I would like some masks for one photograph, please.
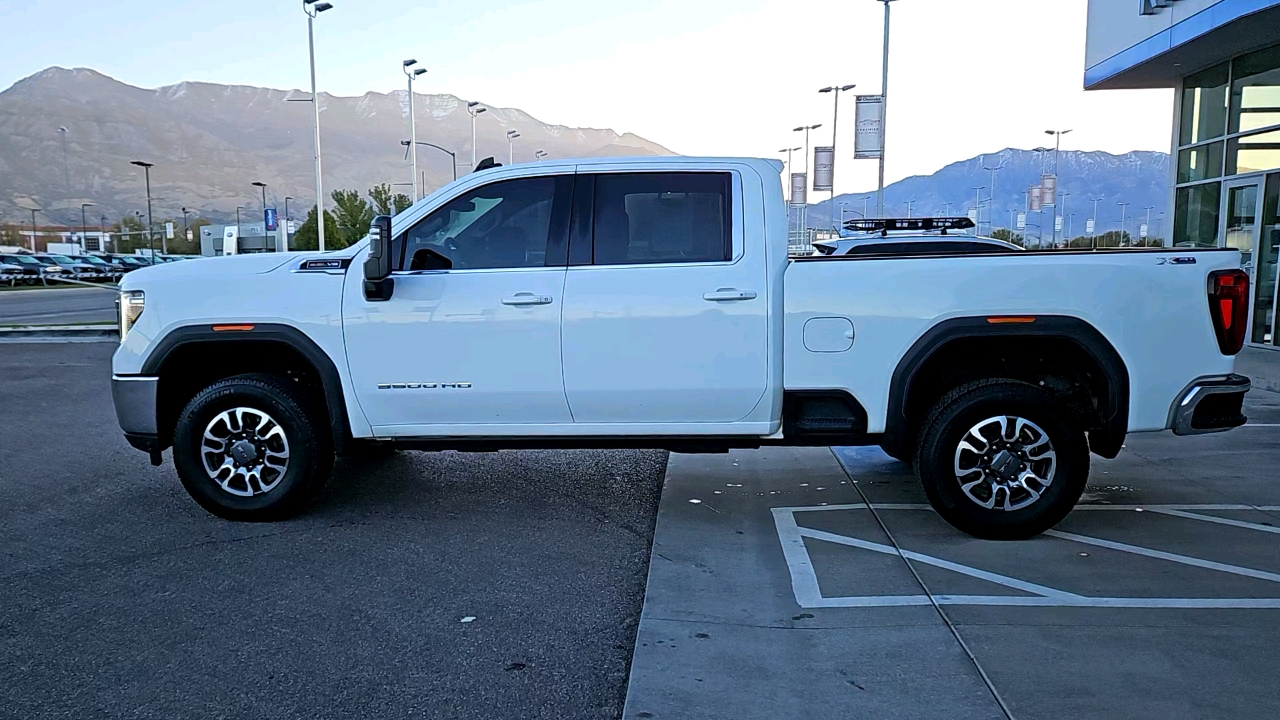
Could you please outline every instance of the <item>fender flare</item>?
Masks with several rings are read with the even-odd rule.
[[[245,323],[246,328],[233,331],[216,331],[213,324],[205,324],[181,326],[173,329],[154,344],[142,364],[141,374],[157,376],[171,354],[180,347],[195,344],[232,344],[248,340],[281,343],[296,351],[313,366],[321,380],[335,450],[342,451],[351,435],[341,377],[332,358],[302,331],[289,325],[266,323]]]
[[[1074,343],[1093,359],[1105,374],[1108,388],[1105,413],[1107,419],[1103,429],[1089,431],[1090,449],[1104,458],[1113,458],[1118,454],[1127,433],[1130,397],[1129,374],[1123,360],[1112,344],[1093,325],[1077,317],[1054,315],[1018,315],[1022,317],[1035,318],[1033,322],[1007,323],[991,323],[987,316],[954,318],[939,323],[928,330],[908,349],[899,362],[892,376],[886,416],[885,443],[900,446],[906,441],[908,429],[906,410],[911,386],[919,369],[939,350],[948,343],[956,339],[987,337],[1013,337],[1060,338]]]

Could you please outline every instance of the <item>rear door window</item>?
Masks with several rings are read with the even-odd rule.
[[[593,214],[593,265],[724,262],[732,258],[731,173],[621,173],[596,175]]]

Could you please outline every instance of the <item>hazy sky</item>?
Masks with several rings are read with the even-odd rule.
[[[316,21],[319,89],[344,96],[403,88],[400,60],[413,56],[431,71],[417,84],[420,92],[446,92],[498,106],[518,107],[547,122],[631,131],[685,154],[778,156],[777,149],[804,143],[796,125],[822,123],[812,144],[830,142],[832,97],[815,92],[824,85],[856,83],[861,94],[879,92],[883,10],[877,0],[468,0],[331,0],[335,6]],[[888,152],[889,180],[931,172],[950,162],[1010,146],[1029,148],[1046,142],[1045,128],[1073,129],[1063,148],[1115,151],[1168,150],[1172,91],[1082,91],[1086,0],[897,0],[893,5]],[[308,87],[306,24],[300,1],[254,0],[0,0],[0,27],[7,29],[0,51],[0,88],[50,65],[91,67],[130,84],[149,88],[189,80],[295,88]],[[842,105],[836,188],[842,192],[874,188],[876,163],[852,158],[852,93]]]

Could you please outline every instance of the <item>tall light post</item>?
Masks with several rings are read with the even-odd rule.
[[[68,161],[67,140],[68,128],[61,125],[58,129],[62,141],[64,172],[64,186],[69,194],[71,189],[69,179]]]
[[[239,253],[241,242],[241,237],[242,233],[241,226],[241,211],[245,209],[244,206],[237,206],[236,211],[237,238],[236,243],[236,247],[237,253]],[[318,219],[321,223],[323,218],[318,216]]]
[[[982,190],[986,189],[986,186],[974,186],[975,193],[974,234],[976,236],[980,234],[980,196]]]
[[[476,120],[479,114],[486,112],[487,108],[479,107],[479,101],[471,101],[467,103],[467,110],[471,117],[471,127],[472,131],[471,146],[471,171],[474,172],[477,163],[476,142]]]
[[[1145,206],[1146,216],[1146,221],[1145,226],[1147,229],[1147,238],[1142,238],[1144,246],[1147,239],[1151,237],[1151,212],[1154,208],[1154,206]]]
[[[1123,243],[1124,240],[1125,230],[1127,219],[1127,207],[1132,203],[1128,202],[1119,202],[1117,203],[1122,209],[1122,216],[1120,226],[1120,233],[1118,242]]]
[[[183,215],[184,233],[183,237],[187,242],[192,240],[190,229],[188,221],[188,216],[190,212],[188,208],[182,207],[181,211]]]
[[[1006,163],[1002,160],[998,166],[994,167],[989,167],[984,164],[983,169],[991,172],[991,179],[989,189],[989,211],[988,216],[989,230],[989,234],[994,232],[994,228],[996,189],[996,173],[1004,167]]]
[[[88,250],[88,220],[84,218],[84,208],[96,208],[91,202],[81,202],[81,250]],[[97,240],[101,246],[102,238],[100,237]],[[1147,218],[1151,217],[1151,213],[1147,213]]]
[[[545,150],[539,149],[535,153],[535,159],[540,160],[544,159],[549,156]]]
[[[834,97],[833,123],[832,130],[832,142],[833,162],[835,157],[837,142],[838,120],[838,101],[840,92],[846,92],[856,87],[855,83],[841,86],[831,86],[820,89],[818,93],[833,93]],[[835,196],[834,185],[834,165],[832,171],[832,179],[831,200],[833,201]]]
[[[267,252],[267,229],[266,214],[267,216],[266,192],[267,184],[265,183],[255,181],[250,184],[261,189],[264,226],[263,230],[264,234],[264,244],[263,251]]]
[[[789,173],[793,172],[792,157],[794,152],[803,149],[799,147],[779,149],[778,153],[787,153],[787,160],[784,169],[788,175],[784,180],[784,188],[786,191],[788,204],[790,204],[791,196],[790,198],[791,189]]]
[[[1068,130],[1046,130],[1045,134],[1050,135],[1055,137],[1054,175],[1056,175],[1059,171],[1059,164],[1058,166],[1060,151],[1061,137],[1072,132],[1069,128]]]
[[[31,216],[32,233],[31,246],[32,253],[36,251],[36,238],[37,234],[36,213],[43,210],[39,208],[30,208]]]
[[[792,130],[795,132],[804,132],[805,136],[804,155],[806,177],[809,169],[810,131],[822,127],[821,123],[817,124],[797,127]]]
[[[1059,216],[1063,225],[1063,233],[1064,247],[1069,246],[1071,240],[1070,236],[1070,227],[1067,223],[1067,202],[1072,193],[1068,192],[1060,193],[1062,200],[1059,210]],[[1055,222],[1055,235],[1057,231],[1057,222]]]
[[[289,252],[289,224],[291,220],[289,209],[289,201],[295,199],[291,196],[284,197],[284,221],[282,234],[283,242],[283,252]]]
[[[402,62],[402,70],[408,79],[408,100],[410,127],[411,131],[410,136],[409,154],[411,158],[411,173],[413,198],[414,202],[420,199],[418,188],[418,174],[416,150],[416,135],[415,106],[413,86],[414,79],[418,76],[427,72],[426,68],[412,68],[417,63],[416,59],[407,59]]]
[[[451,156],[453,180],[457,180],[457,174],[456,170],[457,166],[456,159],[456,155],[454,152],[435,144],[423,141],[416,141],[416,145],[428,146],[441,151]],[[401,140],[401,146],[409,146],[409,141]]]
[[[107,249],[106,242],[105,225],[107,218],[105,215],[100,215],[99,219],[100,223],[99,227],[101,240],[100,243],[101,248],[104,253]]]
[[[520,133],[513,129],[506,132],[506,136],[509,146],[509,156],[508,165],[513,165],[513,145],[514,139],[521,137]]]
[[[154,237],[152,207],[152,200],[149,179],[149,170],[155,164],[142,161],[131,161],[130,164],[144,168],[146,188],[147,202],[147,211],[148,245],[153,261],[155,256],[154,249]]]
[[[320,130],[320,118],[316,80],[316,69],[314,43],[314,20],[318,14],[333,8],[330,2],[316,2],[316,0],[303,0],[303,8],[308,17],[308,33],[310,66],[311,96],[310,101],[313,105],[314,117],[314,158],[317,214],[318,250],[322,252],[325,250],[325,226],[323,212],[324,198],[322,182]]]
[[[885,157],[886,151],[887,104],[889,76],[890,40],[890,0],[877,0],[884,3],[883,57],[882,61],[881,116],[881,137],[879,163],[879,175],[877,195],[877,212],[880,217],[884,216]]]

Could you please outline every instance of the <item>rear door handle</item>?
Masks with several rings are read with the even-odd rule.
[[[553,303],[553,298],[549,296],[541,296],[526,292],[521,292],[509,297],[502,299],[502,304],[510,306],[521,306],[544,305]]]
[[[703,300],[715,302],[751,300],[757,298],[757,292],[749,290],[740,290],[733,288],[719,288],[716,292],[703,293]]]

